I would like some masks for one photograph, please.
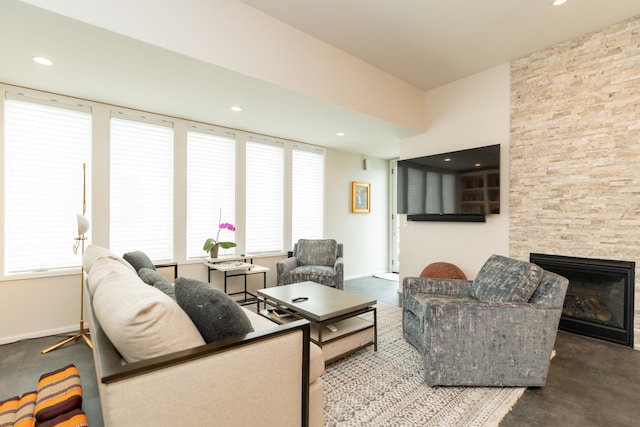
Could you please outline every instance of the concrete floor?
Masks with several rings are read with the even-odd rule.
[[[551,362],[547,383],[544,387],[527,389],[512,411],[500,422],[500,427],[553,426],[640,426],[640,352],[629,348],[567,333],[559,332],[556,341],[557,355]],[[74,363],[80,371],[83,389],[83,409],[87,414],[90,427],[101,427],[103,424],[91,351],[83,342],[72,343],[45,355],[40,354],[41,350],[59,341],[61,337],[54,336],[17,342],[0,347],[0,401],[35,389],[40,375],[45,372],[60,368],[69,363]],[[372,277],[366,277],[345,281],[345,290],[369,296],[391,305],[401,306],[401,296],[397,291],[397,283]]]
[[[92,354],[92,352],[84,342],[80,341],[70,343],[56,350],[43,355],[41,351],[59,342],[64,336],[52,336],[36,339],[25,340],[10,344],[0,346],[0,401],[30,391],[36,390],[40,375],[63,367],[73,363],[79,370],[83,392],[83,399],[82,410],[86,412],[90,427],[103,427],[103,423]]]
[[[551,363],[546,385],[539,388],[529,388],[510,413],[501,422],[500,427],[553,426],[608,426],[640,426],[640,352],[624,346],[560,331],[557,336],[555,345],[556,355]]]

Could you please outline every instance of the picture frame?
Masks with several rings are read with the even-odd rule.
[[[370,213],[370,184],[363,182],[352,182],[352,204],[351,213]]]

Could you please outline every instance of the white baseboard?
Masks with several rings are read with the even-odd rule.
[[[75,324],[77,325],[64,327],[48,330],[40,331],[27,334],[14,336],[10,337],[4,337],[0,338],[0,345],[9,344],[24,340],[44,337],[61,334],[66,334],[71,333],[78,332],[79,325]]]
[[[388,280],[398,281],[399,280],[399,276],[395,273],[377,273],[372,276],[374,277],[383,279]]]
[[[358,275],[354,275],[350,276],[344,278],[344,280],[349,280],[361,278],[365,277],[369,277],[373,274],[362,274]]]

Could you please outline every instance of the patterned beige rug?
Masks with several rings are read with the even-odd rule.
[[[374,352],[372,347],[357,352],[328,366],[323,376],[324,390],[325,426],[440,426],[444,427],[479,426],[497,426],[523,393],[526,388],[468,387],[429,387],[424,381],[424,370],[421,356],[402,336],[402,315],[401,308],[378,302],[378,351]]]

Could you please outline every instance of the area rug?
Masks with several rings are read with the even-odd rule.
[[[324,385],[324,426],[440,426],[444,427],[479,426],[497,426],[523,393],[526,388],[474,387],[429,387],[424,381],[424,369],[421,355],[402,337],[402,309],[379,302],[377,306],[378,326],[378,351],[374,352],[372,347],[361,350],[328,366],[322,377]]]

